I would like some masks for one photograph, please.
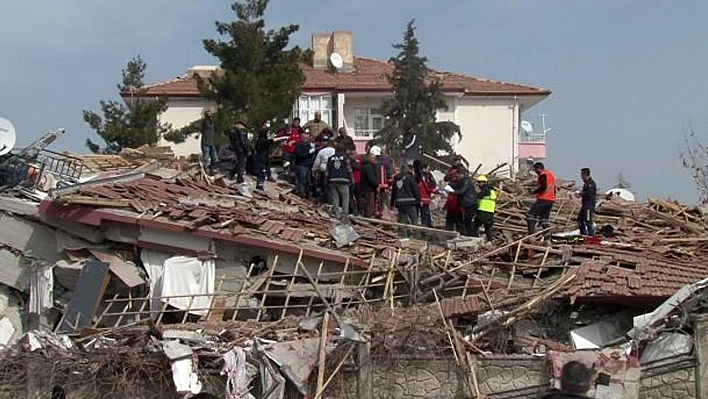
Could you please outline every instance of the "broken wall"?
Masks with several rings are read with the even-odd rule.
[[[690,357],[682,357],[675,359],[671,359],[646,366],[642,368],[640,384],[639,399],[684,399],[697,398],[696,389],[696,378],[695,359]]]

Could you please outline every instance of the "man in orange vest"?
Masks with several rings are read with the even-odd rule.
[[[528,233],[533,234],[536,229],[536,225],[540,224],[543,229],[551,226],[550,219],[551,212],[555,199],[555,177],[551,171],[545,169],[544,164],[540,162],[536,162],[533,166],[535,172],[538,176],[537,182],[537,186],[533,193],[536,197],[536,201],[529,210],[527,221],[528,225]]]

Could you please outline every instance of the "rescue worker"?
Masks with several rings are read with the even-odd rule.
[[[344,148],[340,146],[335,148],[335,154],[328,159],[326,168],[325,177],[328,187],[329,201],[334,209],[335,217],[339,218],[349,213],[350,195],[350,185],[353,180],[351,163],[347,154]]]
[[[383,150],[378,146],[374,146],[370,148],[370,153],[375,156],[377,168],[379,187],[377,194],[377,208],[376,212],[380,218],[383,214],[383,211],[389,204],[391,197],[391,186],[394,173],[394,168],[393,161],[387,151]]]
[[[528,234],[533,234],[536,230],[536,225],[539,224],[544,229],[551,226],[550,219],[551,212],[555,199],[555,177],[551,171],[545,169],[544,163],[536,162],[533,166],[534,171],[538,176],[536,189],[532,192],[536,197],[536,201],[532,206],[529,211],[527,219],[528,226]]]
[[[282,155],[283,167],[285,171],[286,180],[291,180],[294,168],[294,159],[295,147],[300,140],[300,136],[304,134],[304,130],[300,125],[300,118],[295,116],[290,126],[284,128],[279,131],[277,137],[283,139],[282,150]]]
[[[577,399],[588,398],[587,393],[590,390],[592,377],[592,371],[585,365],[577,361],[571,361],[562,366],[560,382],[561,387],[560,391],[550,393],[544,396],[543,399]]]
[[[398,211],[398,223],[417,225],[417,206],[420,202],[420,192],[418,186],[415,181],[415,178],[406,164],[401,164],[400,173],[395,176],[391,196],[391,207],[396,207]],[[408,231],[404,229],[400,232],[404,237],[408,237]]]
[[[474,220],[472,223],[472,236],[479,237],[479,227],[484,226],[486,238],[488,242],[492,242],[494,217],[498,195],[498,189],[489,182],[487,176],[482,174],[476,177],[476,181],[479,187],[479,199],[477,209]]]
[[[321,119],[321,111],[316,111],[314,115],[314,119],[307,122],[303,127],[305,130],[309,130],[310,134],[314,137],[317,137],[324,129],[329,129],[329,125]]]
[[[584,182],[581,194],[581,207],[578,216],[578,222],[580,234],[583,235],[595,236],[595,229],[594,218],[596,202],[597,189],[596,184],[592,178],[589,168],[581,168],[581,178]]]

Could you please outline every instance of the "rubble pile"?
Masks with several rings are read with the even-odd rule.
[[[27,395],[29,389],[48,393],[54,385],[84,389],[95,396],[174,397],[203,390],[258,393],[260,398],[283,397],[287,393],[320,397],[338,386],[344,370],[362,366],[362,344],[371,359],[439,356],[455,362],[469,376],[474,374],[473,356],[507,353],[546,356],[554,363],[588,349],[595,356],[621,352],[630,367],[668,357],[664,341],[679,345],[684,356],[693,350],[685,342],[694,325],[688,314],[707,311],[708,221],[701,208],[653,199],[642,205],[609,195],[597,206],[598,237],[582,237],[575,229],[580,202],[571,182],[561,184],[552,215],[554,227],[528,235],[526,221],[532,179],[501,182],[494,243],[434,228],[403,226],[387,220],[333,217],[327,208],[295,196],[287,182],[267,183],[264,191],[256,191],[251,180],[238,185],[222,176],[207,177],[201,168],[175,164],[168,152],[146,148],[115,155],[75,157],[85,164],[83,176],[70,178],[56,173],[51,188],[36,184],[5,190],[1,197],[3,230],[0,236],[0,345],[6,346],[0,371],[4,383],[0,396]],[[22,307],[30,313],[25,323],[14,316]],[[411,238],[398,238],[401,227],[411,229]],[[469,377],[470,393],[479,392]]]

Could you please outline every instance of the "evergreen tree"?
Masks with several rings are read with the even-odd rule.
[[[382,144],[392,149],[392,154],[398,154],[405,143],[409,141],[414,134],[424,151],[435,153],[439,151],[451,153],[452,149],[450,142],[453,136],[460,134],[459,126],[450,122],[436,122],[436,112],[440,109],[448,109],[441,92],[441,85],[439,81],[429,79],[429,70],[427,66],[427,58],[419,54],[420,50],[419,42],[415,35],[415,21],[411,20],[408,24],[402,43],[392,45],[401,52],[396,56],[390,59],[395,68],[393,73],[388,78],[393,87],[393,97],[383,103],[382,109],[386,119],[384,126],[375,136],[375,142]]]
[[[125,103],[120,101],[100,101],[101,115],[92,111],[83,110],[83,120],[105,141],[106,147],[102,149],[99,144],[87,139],[86,145],[93,152],[117,152],[124,148],[135,148],[145,145],[155,145],[158,141],[159,137],[170,130],[170,126],[160,122],[158,118],[160,113],[167,109],[166,100],[141,97],[145,90],[144,85],[144,79],[147,67],[139,55],[130,60],[122,71],[122,82],[116,86],[125,99]]]
[[[219,34],[225,36],[225,40],[204,39],[204,48],[220,60],[220,72],[207,79],[199,79],[200,89],[207,98],[215,100],[221,113],[225,114],[225,123],[237,119],[252,127],[258,127],[264,120],[288,118],[292,116],[293,104],[300,94],[305,77],[300,68],[300,63],[306,61],[310,55],[309,51],[303,51],[297,46],[287,49],[291,35],[299,29],[299,25],[291,25],[274,30],[265,30],[264,14],[269,0],[246,0],[232,4],[237,20],[230,22],[216,22],[216,29]]]
[[[623,189],[631,189],[632,186],[630,182],[626,179],[622,170],[621,169],[616,178],[616,182],[614,188]]]

